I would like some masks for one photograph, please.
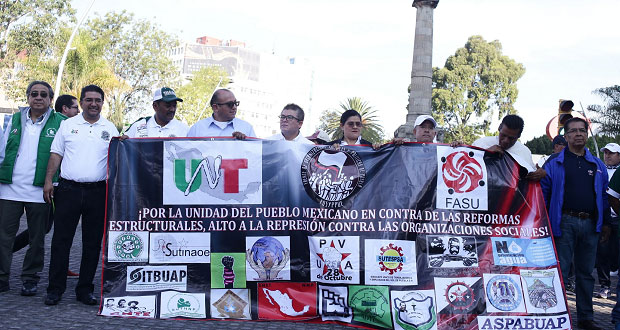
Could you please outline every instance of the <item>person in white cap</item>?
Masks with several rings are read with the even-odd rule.
[[[603,224],[600,237],[598,244],[596,265],[598,278],[599,283],[601,287],[595,296],[606,299],[610,296],[610,291],[611,281],[610,274],[613,264],[617,264],[619,254],[618,237],[618,217],[612,207],[611,212],[611,216],[609,224]],[[620,163],[620,145],[613,143],[609,143],[600,150],[604,153],[604,160],[610,180]]]
[[[315,131],[311,136],[305,137],[312,142],[317,145],[323,145],[330,141],[331,140],[329,135],[325,132],[324,131],[319,129],[320,130]]]
[[[429,115],[421,115],[416,118],[414,123],[414,127],[413,132],[416,142],[425,143],[431,143],[435,142],[437,124],[433,117]],[[397,145],[401,144],[404,142],[409,142],[407,138],[396,138],[391,141]]]
[[[306,144],[314,144],[313,142],[307,139],[300,134],[300,130],[303,124],[304,116],[304,112],[302,108],[295,104],[291,103],[286,105],[278,117],[280,120],[280,126],[281,132],[267,138],[269,140],[283,140]]]
[[[177,97],[173,89],[167,87],[163,87],[154,91],[153,101],[152,106],[155,112],[154,116],[145,117],[139,119],[130,126],[126,131],[122,139],[127,137],[131,138],[146,137],[185,137],[189,129],[188,125],[174,118],[177,108],[177,102],[184,102],[181,98]]]

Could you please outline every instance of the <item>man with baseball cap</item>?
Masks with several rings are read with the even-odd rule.
[[[316,145],[324,145],[331,140],[330,136],[325,132],[324,131],[319,129],[310,136],[305,137]]]
[[[421,115],[416,118],[414,123],[414,127],[413,131],[416,142],[427,143],[433,143],[436,136],[436,130],[437,124],[433,117],[429,115]],[[391,141],[396,145],[400,145],[404,142],[410,142],[405,138],[396,138]]]
[[[600,237],[598,244],[596,265],[599,283],[601,287],[599,291],[595,296],[605,299],[610,296],[610,288],[611,282],[610,273],[613,265],[617,267],[619,254],[618,237],[618,216],[612,208],[611,211],[611,216],[609,224],[603,224]],[[604,153],[604,160],[610,180],[613,176],[617,168],[620,164],[620,145],[613,143],[609,143],[600,150]]]
[[[177,97],[173,89],[165,86],[154,91],[152,106],[155,112],[154,116],[145,117],[139,119],[135,122],[126,130],[124,138],[128,137],[132,138],[141,137],[185,137],[190,128],[184,123],[174,118],[177,107],[177,102],[184,102],[181,98]]]
[[[552,155],[561,151],[566,147],[567,143],[565,139],[562,135],[558,135],[553,139],[552,146]],[[550,156],[542,156],[536,164],[537,168],[542,168],[544,164],[546,161]]]

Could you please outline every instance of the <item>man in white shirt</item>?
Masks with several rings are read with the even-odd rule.
[[[156,89],[154,93],[152,106],[155,112],[154,116],[151,117],[141,118],[135,122],[127,129],[123,138],[126,136],[130,138],[145,137],[185,137],[189,131],[189,127],[184,123],[174,118],[177,108],[177,102],[183,102],[183,99],[177,97],[173,89],[166,87]]]
[[[36,294],[39,277],[38,273],[44,268],[44,240],[49,207],[43,199],[43,185],[50,153],[50,146],[65,116],[54,111],[50,106],[54,91],[47,82],[33,81],[28,85],[26,93],[29,107],[20,108],[19,112],[14,114],[6,129],[6,133],[0,141],[0,292],[9,291],[9,279],[14,242],[22,214],[26,211],[30,245],[24,258],[21,277],[23,285],[21,291],[22,296],[32,296]],[[56,173],[56,172],[50,174],[50,185]]]
[[[83,110],[82,114],[66,120],[60,127],[52,144],[43,193],[45,200],[50,204],[54,195],[52,177],[60,165],[61,171],[59,184],[56,190],[56,199],[55,228],[52,240],[49,273],[49,282],[45,304],[56,306],[65,290],[70,251],[76,227],[81,215],[82,225],[82,255],[79,278],[75,291],[77,300],[88,305],[94,305],[99,302],[93,295],[93,280],[98,263],[104,229],[104,223],[108,148],[111,138],[118,135],[117,128],[110,122],[99,115],[104,101],[104,92],[99,86],[89,85],[82,89],[80,96],[80,105]]]
[[[301,135],[300,130],[303,124],[305,114],[302,108],[295,104],[291,103],[286,105],[279,116],[281,133],[276,134],[268,138],[270,140],[283,140],[301,143],[304,144],[314,144],[314,143]]]
[[[212,137],[233,136],[238,139],[245,139],[245,137],[257,137],[250,123],[240,119],[235,118],[239,102],[231,91],[227,89],[218,89],[210,100],[210,104],[213,110],[213,116],[209,118],[203,119],[194,124],[190,129],[187,135],[189,137]]]
[[[500,135],[494,136],[483,137],[475,141],[472,145],[492,152],[496,152],[502,154],[505,152],[511,155],[519,165],[527,169],[528,173],[525,178],[534,181],[540,181],[546,174],[545,170],[541,168],[537,169],[532,159],[532,155],[530,150],[518,140],[523,130],[524,122],[522,118],[516,115],[508,115],[503,118],[498,130]]]

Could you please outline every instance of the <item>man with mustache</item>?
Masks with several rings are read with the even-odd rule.
[[[152,106],[155,112],[154,116],[141,118],[132,124],[126,131],[122,139],[128,138],[145,137],[186,137],[189,128],[186,124],[174,118],[177,108],[177,102],[184,102],[181,98],[177,97],[173,89],[166,87],[156,89],[154,93]]]

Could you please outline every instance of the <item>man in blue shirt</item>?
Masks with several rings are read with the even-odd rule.
[[[551,155],[543,167],[547,174],[540,182],[547,208],[563,278],[567,278],[573,256],[575,261],[576,285],[576,298],[578,326],[583,329],[602,329],[593,322],[593,309],[592,300],[594,285],[593,269],[595,263],[598,239],[604,219],[608,221],[610,209],[607,196],[608,176],[605,164],[599,159],[593,156],[586,147],[588,123],[584,120],[576,117],[567,121],[564,126],[566,131],[565,138],[569,146],[559,153]]]
[[[227,89],[218,89],[210,100],[210,104],[213,110],[213,116],[199,121],[191,127],[187,135],[189,137],[209,137],[232,136],[238,139],[245,139],[245,137],[255,137],[256,135],[251,124],[241,119],[235,118],[239,103],[232,92]]]

